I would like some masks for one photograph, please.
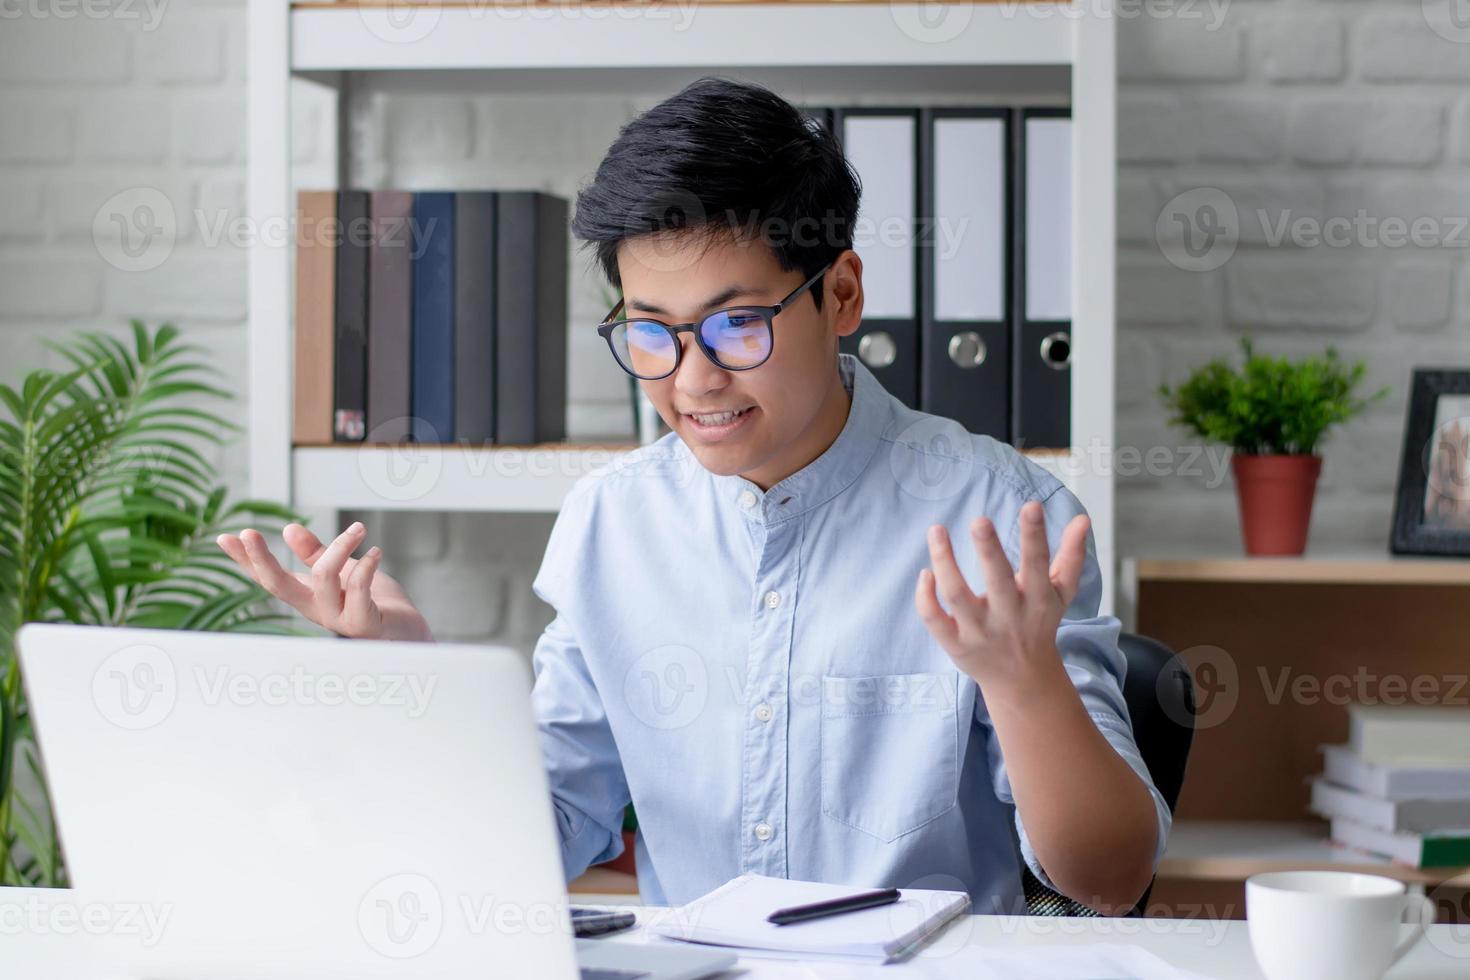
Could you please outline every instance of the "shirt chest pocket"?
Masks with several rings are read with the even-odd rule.
[[[821,798],[823,815],[886,842],[894,841],[944,814],[956,805],[958,778],[957,673],[941,673],[844,677],[824,676],[820,736]]]

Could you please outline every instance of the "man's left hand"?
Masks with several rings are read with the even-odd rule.
[[[972,592],[956,561],[948,533],[941,524],[929,528],[928,543],[932,567],[920,571],[914,602],[922,622],[960,669],[978,682],[987,699],[1023,697],[1065,679],[1056,647],[1056,633],[1064,613],[1076,595],[1085,561],[1089,519],[1084,515],[1075,516],[1065,528],[1056,557],[1051,559],[1042,504],[1031,500],[1020,511],[1020,570],[1012,568],[992,521],[984,517],[973,520],[970,530],[987,585],[983,596]]]

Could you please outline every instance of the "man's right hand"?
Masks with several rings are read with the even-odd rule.
[[[223,534],[216,539],[220,547],[270,594],[290,605],[308,619],[345,637],[422,641],[433,641],[426,621],[399,584],[386,574],[378,574],[382,553],[375,545],[359,560],[350,557],[366,536],[366,528],[358,521],[326,546],[310,531],[296,522],[285,526],[282,537],[295,555],[310,569],[310,573],[291,573],[281,566],[258,531],[246,528],[239,535]]]

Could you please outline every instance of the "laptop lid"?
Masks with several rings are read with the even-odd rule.
[[[141,965],[160,977],[172,969],[207,976],[577,976],[557,833],[530,701],[530,671],[522,655],[501,648],[28,624],[18,636],[21,663],[72,882],[92,895],[150,896],[169,905],[169,926]]]

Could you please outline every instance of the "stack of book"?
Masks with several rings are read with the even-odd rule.
[[[340,191],[301,191],[298,197],[293,444],[310,446],[339,442],[498,444],[516,445],[560,440],[565,438],[568,204],[564,199],[532,191]]]
[[[1311,809],[1330,820],[1333,842],[1417,868],[1470,865],[1470,708],[1404,705],[1382,706],[1350,705],[1350,739],[1347,745],[1324,746],[1324,772],[1312,781]]]

